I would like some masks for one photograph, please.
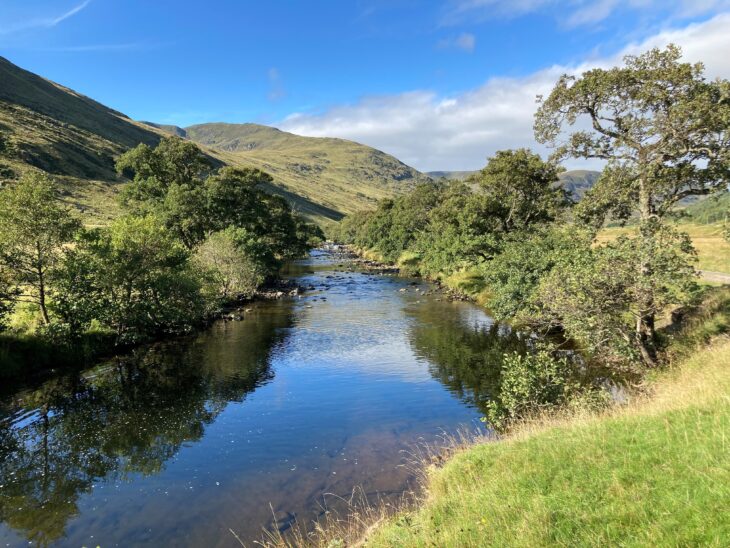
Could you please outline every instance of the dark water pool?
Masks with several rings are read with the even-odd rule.
[[[443,434],[462,428],[479,428],[480,406],[489,398],[504,352],[522,347],[519,337],[494,324],[484,312],[469,303],[450,302],[437,294],[424,295],[430,286],[415,280],[350,271],[348,262],[319,250],[308,259],[292,266],[291,273],[304,286],[315,286],[300,298],[255,304],[242,322],[220,322],[194,339],[161,344],[74,375],[65,376],[5,399],[0,408],[0,546],[54,545],[63,546],[238,546],[229,528],[248,543],[260,537],[264,527],[285,529],[296,519],[307,524],[357,485],[371,497],[399,494],[408,484],[407,453],[420,443],[438,443]]]

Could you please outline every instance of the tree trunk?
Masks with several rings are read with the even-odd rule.
[[[651,228],[648,224],[656,217],[650,193],[647,188],[646,180],[642,177],[639,181],[640,189],[639,195],[642,257],[639,266],[640,283],[644,288],[644,293],[638,302],[639,312],[636,324],[635,337],[644,363],[649,367],[655,367],[657,363],[656,348],[656,338],[654,304],[654,298],[651,288],[650,280],[652,273],[650,257],[653,237],[650,232]]]
[[[49,314],[47,310],[46,301],[45,284],[43,271],[40,267],[38,270],[39,284],[39,304],[45,326],[50,324]]]

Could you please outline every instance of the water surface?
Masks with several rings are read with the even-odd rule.
[[[54,545],[61,546],[238,546],[229,528],[247,542],[260,538],[263,528],[286,530],[295,519],[307,524],[358,486],[372,498],[400,494],[409,482],[408,453],[419,443],[438,443],[442,436],[462,428],[479,428],[480,411],[496,382],[503,353],[523,347],[520,337],[494,324],[484,312],[471,304],[448,301],[423,282],[356,271],[343,259],[318,250],[309,259],[292,265],[289,273],[304,287],[313,287],[300,298],[254,304],[241,322],[219,322],[200,335],[147,348],[80,373],[61,377],[3,400],[0,410],[0,546]]]

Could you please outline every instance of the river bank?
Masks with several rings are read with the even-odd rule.
[[[730,427],[730,342],[730,289],[718,289],[686,319],[671,344],[674,365],[650,377],[643,385],[627,392],[623,401],[599,413],[567,411],[526,422],[499,440],[478,440],[461,444],[447,458],[422,461],[422,494],[415,503],[395,510],[388,507],[357,509],[359,519],[344,520],[324,526],[318,535],[293,541],[279,536],[271,546],[332,545],[379,547],[402,546],[531,546],[578,545],[685,545],[726,546],[730,539],[725,510],[730,503],[730,476],[725,439]]]
[[[45,334],[15,332],[11,331],[0,334],[0,379],[4,383],[1,392],[7,393],[25,386],[37,385],[53,375],[70,369],[87,367],[97,362],[115,356],[127,354],[137,348],[156,343],[189,337],[210,327],[215,321],[242,321],[252,305],[258,302],[298,297],[306,290],[291,280],[280,277],[260,287],[252,297],[229,300],[203,318],[188,332],[171,335],[160,334],[142,342],[120,344],[114,334],[106,331],[93,329],[72,340]]]

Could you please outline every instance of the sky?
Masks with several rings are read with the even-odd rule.
[[[560,75],[620,64],[623,56],[673,42],[683,47],[687,61],[705,61],[708,77],[730,77],[730,0],[265,0],[0,0],[0,55],[22,67],[78,91],[133,118],[182,126],[207,122],[262,123],[304,135],[348,138],[383,150],[422,171],[479,169],[496,150],[528,146],[546,155],[549,151],[534,142],[532,123],[538,94],[547,94]],[[567,167],[592,167],[578,162]]]

